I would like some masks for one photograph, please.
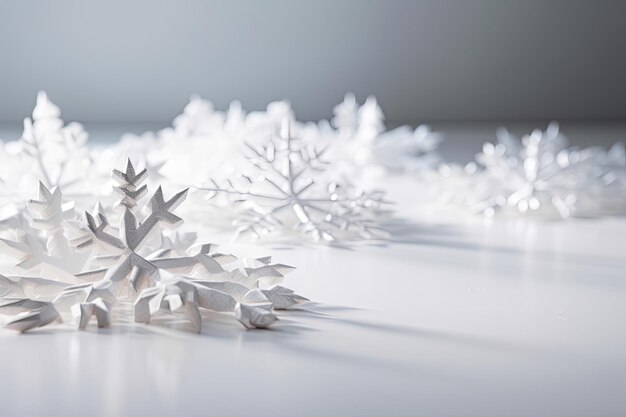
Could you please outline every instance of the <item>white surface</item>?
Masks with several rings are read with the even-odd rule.
[[[486,220],[440,214],[436,223],[420,213],[418,194],[405,187],[414,183],[407,179],[389,179],[390,196],[398,201],[399,215],[420,221],[417,225],[396,227],[400,235],[387,247],[366,246],[354,250],[306,247],[283,250],[274,246],[229,245],[233,251],[275,255],[275,259],[298,267],[285,284],[316,302],[306,310],[282,314],[282,322],[272,331],[246,330],[231,317],[215,315],[206,319],[202,336],[155,327],[80,331],[44,329],[24,335],[0,333],[0,416],[24,416],[290,416],[626,416],[626,296],[626,219],[589,220],[558,222]]]

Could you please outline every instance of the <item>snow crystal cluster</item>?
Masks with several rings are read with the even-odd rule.
[[[275,136],[284,120],[289,120],[292,133],[302,141],[321,148],[327,148],[326,158],[332,163],[327,168],[327,175],[344,180],[361,176],[369,178],[382,172],[404,172],[432,168],[440,161],[436,149],[442,137],[425,125],[412,130],[408,125],[386,131],[383,113],[375,98],[371,96],[360,106],[353,94],[347,94],[342,103],[334,107],[332,121],[322,120],[318,122],[299,122],[290,104],[286,101],[271,102],[264,111],[245,112],[240,102],[234,101],[225,112],[216,110],[211,102],[194,95],[182,114],[175,118],[171,127],[155,133],[148,132],[140,136],[125,135],[118,146],[122,151],[111,150],[119,154],[126,154],[141,162],[153,163],[166,162],[160,172],[174,181],[181,183],[197,183],[210,178],[226,179],[241,173],[240,163],[245,157],[243,153],[248,145],[260,146],[265,144]]]
[[[288,101],[271,102],[265,110],[248,112],[235,100],[226,111],[218,110],[207,100],[194,96],[169,128],[137,135],[125,134],[119,142],[103,147],[88,147],[88,134],[79,123],[64,123],[59,109],[43,92],[38,95],[32,117],[25,119],[22,137],[17,141],[2,143],[0,147],[0,228],[10,226],[39,181],[49,188],[57,186],[83,210],[95,198],[111,205],[109,167],[120,165],[129,157],[148,173],[148,184],[187,188],[190,204],[182,210],[186,217],[205,226],[236,231],[240,235],[263,237],[269,235],[294,237],[294,231],[313,241],[330,242],[388,238],[382,227],[389,215],[385,192],[374,188],[386,174],[406,174],[415,179],[416,186],[427,180],[437,186],[437,194],[447,202],[484,215],[532,215],[569,217],[623,214],[626,210],[626,161],[623,143],[606,150],[600,147],[579,148],[570,146],[555,124],[518,139],[504,129],[498,130],[496,143],[486,143],[473,162],[463,166],[445,163],[437,150],[443,136],[424,125],[412,129],[408,125],[387,130],[382,110],[373,96],[361,103],[350,93],[333,110],[333,118],[314,122],[300,122]],[[196,216],[201,211],[212,216]],[[287,136],[282,126],[289,126]]]
[[[61,186],[65,194],[84,209],[94,197],[107,202],[112,202],[107,191],[110,187],[109,167],[119,165],[129,157],[149,173],[148,181],[153,185],[188,187],[192,206],[185,214],[192,217],[201,208],[212,211],[210,227],[223,229],[236,225],[238,231],[257,237],[273,232],[290,233],[297,228],[314,241],[330,241],[380,238],[386,236],[379,223],[387,214],[383,192],[356,184],[357,179],[384,166],[394,170],[408,169],[407,153],[391,143],[411,147],[416,160],[432,160],[438,139],[424,126],[414,131],[405,126],[385,133],[382,111],[373,97],[360,106],[351,94],[336,109],[332,122],[299,123],[290,105],[285,101],[270,103],[265,111],[246,113],[238,102],[232,103],[226,112],[218,111],[206,100],[194,96],[181,114],[175,118],[171,127],[155,133],[148,132],[138,136],[125,134],[118,143],[98,148],[87,147],[88,135],[79,123],[63,123],[59,109],[43,92],[38,95],[32,118],[25,119],[22,139],[2,145],[0,177],[4,182],[3,192],[0,196],[7,207],[0,215],[0,223],[24,207],[22,202],[35,191],[32,185],[40,181],[47,187]],[[246,177],[256,187],[264,188],[276,174],[281,178],[273,179],[282,193],[294,193],[293,187],[307,184],[300,194],[272,201],[284,206],[270,216],[267,205],[241,192],[236,196],[249,202],[238,205],[239,211],[224,210],[225,205],[230,206],[232,199],[217,198],[207,201],[204,197],[215,182],[234,184]],[[298,166],[298,178],[284,178],[280,159],[285,157]],[[281,125],[290,125],[289,141],[295,148],[285,153],[275,145],[286,141],[280,135]],[[265,152],[276,149],[275,160],[259,163],[258,149]],[[309,151],[317,152],[315,159],[304,153]],[[293,213],[295,217],[285,218],[287,212]],[[385,156],[379,161],[376,155]]]

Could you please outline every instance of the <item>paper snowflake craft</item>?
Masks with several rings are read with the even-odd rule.
[[[385,130],[384,119],[384,115],[375,97],[372,96],[368,97],[364,104],[359,106],[353,94],[347,94],[343,102],[333,108],[333,115],[332,124],[336,129],[339,142],[333,145],[346,148],[343,149],[344,157],[351,158],[355,164],[360,165],[371,163],[374,157],[372,147],[377,136]]]
[[[257,237],[280,231],[284,233],[294,230],[301,232],[317,241],[327,241],[386,238],[387,234],[380,225],[380,220],[389,213],[385,208],[388,204],[382,191],[365,192],[348,185],[318,183],[313,178],[320,177],[326,165],[322,158],[324,152],[297,139],[290,133],[290,120],[285,118],[280,134],[274,135],[270,143],[259,147],[249,146],[248,164],[256,168],[257,172],[255,176],[243,176],[237,179],[222,181],[212,180],[209,185],[199,188],[207,193],[209,199],[219,196],[229,196],[239,209],[235,223],[238,227],[237,234],[247,234]]]
[[[443,138],[441,134],[433,131],[428,125],[421,125],[414,129],[406,125],[380,134],[372,147],[375,160],[380,164],[392,172],[420,172],[434,170],[443,161],[437,149]]]
[[[22,274],[15,276],[0,276],[0,314],[17,314],[6,323],[6,327],[23,332],[55,322],[72,315],[81,329],[87,326],[94,316],[99,327],[106,327],[112,323],[112,312],[130,303],[134,303],[134,321],[147,324],[156,316],[174,314],[186,317],[195,331],[201,331],[202,309],[231,313],[246,327],[265,328],[276,320],[275,310],[293,307],[307,300],[279,284],[285,275],[294,268],[285,265],[272,263],[269,257],[241,261],[233,256],[217,252],[214,244],[195,245],[195,234],[166,233],[165,228],[174,229],[183,221],[172,212],[185,200],[186,189],[166,199],[160,186],[144,207],[140,202],[148,192],[145,185],[146,171],[136,172],[129,160],[125,172],[114,170],[115,189],[120,196],[117,206],[120,215],[119,228],[112,227],[106,211],[98,204],[92,213],[85,213],[84,220],[76,219],[71,208],[63,204],[60,188],[49,189],[41,183],[39,199],[28,202],[31,215],[30,223],[15,231],[15,239],[4,238],[0,240],[5,252],[19,259],[16,268]]]
[[[353,182],[359,181],[364,184],[372,177],[378,177],[386,171],[404,172],[432,169],[440,159],[436,151],[442,137],[425,126],[412,129],[406,126],[391,130],[386,130],[383,113],[375,98],[370,96],[363,104],[358,104],[354,95],[348,93],[342,103],[334,108],[332,121],[298,122],[291,105],[286,101],[271,102],[264,111],[246,112],[240,102],[234,101],[226,111],[218,111],[209,100],[193,96],[180,115],[173,120],[172,126],[154,133],[150,132],[140,135],[125,135],[120,143],[108,149],[106,153],[125,157],[129,155],[142,166],[159,163],[159,173],[173,184],[199,183],[207,178],[230,179],[239,174],[239,167],[245,164],[245,153],[249,144],[258,147],[266,145],[286,117],[291,120],[291,129],[301,141],[318,148],[327,148],[325,158],[331,163],[326,170],[328,178],[348,178]],[[118,163],[119,158],[106,158],[110,162]]]
[[[267,140],[280,124],[280,120],[291,113],[291,109],[287,102],[271,102],[264,111],[246,113],[239,102],[234,101],[226,111],[216,110],[211,102],[194,95],[180,115],[173,120],[172,126],[153,133],[147,132],[141,135],[124,135],[121,141],[106,150],[104,158],[115,163],[129,155],[150,171],[150,167],[156,165],[163,182],[178,185],[193,183],[197,184],[209,178],[228,179],[239,173],[238,167],[244,160],[243,154],[246,149],[246,143],[261,143]]]
[[[320,129],[318,140],[328,145],[331,159],[345,165],[345,169],[350,176],[350,167],[363,167],[379,165],[392,172],[410,172],[434,169],[441,159],[437,152],[437,148],[443,137],[438,133],[432,131],[428,125],[420,125],[415,130],[406,125],[387,131],[384,121],[384,115],[375,97],[371,96],[367,98],[363,105],[358,104],[353,94],[347,94],[342,103],[333,108],[333,117],[331,123],[335,130],[330,132]]]
[[[24,119],[22,136],[17,140],[4,143],[0,152],[0,176],[4,181],[0,197],[4,204],[14,205],[21,210],[26,199],[34,191],[33,186],[41,181],[46,187],[62,186],[74,201],[81,201],[86,198],[92,198],[106,181],[106,177],[95,175],[94,162],[87,144],[88,134],[79,123],[64,124],[59,107],[52,103],[44,91],[38,93],[36,105],[32,113],[32,118]]]
[[[34,165],[36,174],[47,187],[61,186],[68,187],[79,180],[84,169],[90,165],[90,156],[86,145],[89,138],[82,125],[74,122],[66,125],[61,118],[61,110],[48,97],[44,91],[39,91],[36,104],[31,117],[24,120],[24,131],[17,145],[22,156]]]
[[[519,140],[503,128],[497,131],[497,143],[485,143],[481,152],[475,157],[479,169],[465,169],[465,181],[460,180],[460,170],[444,167],[442,172],[449,178],[466,187],[456,198],[474,212],[492,216],[500,212],[525,214],[532,213],[566,217],[614,214],[626,211],[626,183],[624,175],[626,164],[623,145],[615,145],[609,152],[597,147],[589,148],[571,148],[556,123],[551,123],[545,131],[537,130]]]

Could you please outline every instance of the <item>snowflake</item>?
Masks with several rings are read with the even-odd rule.
[[[449,166],[442,167],[441,172],[449,179],[444,188],[449,186],[451,181],[455,184],[462,184],[464,190],[459,189],[454,199],[469,207],[470,211],[484,214],[490,217],[499,212],[533,213],[565,217],[609,214],[623,212],[626,201],[626,182],[623,146],[616,145],[607,152],[598,147],[578,149],[569,147],[567,139],[559,132],[558,124],[552,122],[545,131],[535,130],[520,140],[503,128],[497,131],[497,144],[485,143],[481,153],[477,154],[476,161],[480,169],[476,171],[474,163],[466,167],[464,181],[460,169]]]
[[[421,125],[414,129],[406,125],[387,131],[384,121],[384,115],[375,97],[369,96],[362,106],[358,104],[353,94],[346,94],[343,102],[334,107],[331,124],[336,129],[329,131],[318,128],[317,141],[329,146],[329,156],[335,165],[335,169],[344,176],[353,177],[363,171],[366,177],[379,176],[381,171],[375,167],[383,167],[386,171],[399,172],[407,172],[429,170],[433,169],[441,161],[436,149],[443,138],[441,134],[434,132],[426,125]]]
[[[102,153],[107,164],[120,162],[129,155],[150,171],[150,165],[157,165],[158,173],[171,184],[196,184],[209,178],[225,179],[234,176],[243,159],[242,153],[245,149],[244,142],[257,143],[264,142],[280,123],[281,118],[292,113],[289,104],[283,101],[270,103],[265,111],[246,113],[239,102],[234,101],[225,112],[216,110],[211,102],[194,95],[179,116],[173,120],[172,126],[156,132],[147,132],[141,135],[124,135],[119,143],[112,146]],[[151,172],[152,181],[156,178]]]
[[[30,214],[30,222],[24,217],[19,217],[19,229],[14,230],[15,239],[0,238],[0,246],[4,252],[18,260],[17,269],[24,271],[34,271],[48,275],[52,275],[58,279],[72,279],[74,273],[78,273],[84,266],[87,260],[86,256],[74,253],[65,237],[62,225],[63,220],[74,218],[74,209],[72,203],[63,204],[61,190],[56,186],[50,191],[43,183],[39,183],[39,200],[29,200],[27,204]]]
[[[32,113],[32,117],[25,118],[23,124],[23,132],[19,140],[6,142],[0,153],[0,175],[4,181],[1,198],[5,204],[16,207],[16,211],[23,209],[23,202],[32,191],[32,185],[39,181],[49,188],[61,186],[73,200],[78,201],[93,197],[105,182],[105,177],[99,174],[92,168],[95,162],[88,146],[88,134],[80,123],[73,122],[66,124],[61,118],[61,109],[52,102],[44,91],[40,91],[37,96],[37,101]]]
[[[61,320],[69,314],[75,318],[79,328],[85,329],[93,316],[102,328],[112,323],[112,311],[134,302],[134,320],[145,324],[158,314],[182,314],[188,318],[196,332],[201,330],[200,308],[232,313],[245,327],[267,327],[277,319],[274,310],[290,308],[307,300],[278,285],[293,268],[286,265],[272,263],[269,257],[241,261],[233,256],[217,252],[214,244],[195,245],[196,234],[167,233],[164,228],[175,229],[183,220],[172,212],[185,200],[187,190],[183,190],[166,199],[160,186],[143,208],[141,201],[148,191],[143,183],[148,175],[146,169],[136,172],[129,159],[125,172],[114,170],[115,190],[121,197],[115,206],[120,214],[119,228],[113,228],[103,207],[99,203],[91,213],[85,212],[84,221],[76,218],[71,208],[63,204],[60,188],[49,189],[40,183],[40,198],[29,202],[30,224],[15,232],[16,240],[0,239],[6,252],[15,256],[20,270],[41,276],[0,276],[0,314],[18,313],[5,326],[20,331],[26,331]]]
[[[59,186],[66,188],[77,182],[84,176],[82,170],[90,165],[91,161],[87,145],[88,135],[81,124],[74,122],[66,125],[61,118],[61,110],[48,97],[44,91],[39,91],[36,104],[31,117],[24,120],[24,131],[18,143],[20,154],[26,159],[31,161],[30,165],[35,167],[34,171],[42,182],[48,187]]]
[[[347,94],[343,102],[334,108],[332,121],[299,122],[289,102],[283,100],[270,103],[265,110],[247,113],[237,101],[232,102],[226,111],[217,111],[211,102],[194,95],[179,116],[173,120],[172,126],[156,132],[147,132],[141,135],[125,135],[120,142],[103,152],[106,166],[120,162],[120,157],[129,155],[143,166],[147,166],[155,161],[159,162],[159,173],[173,184],[200,183],[208,178],[223,180],[232,179],[241,173],[240,166],[247,164],[244,156],[249,145],[260,147],[266,145],[286,117],[290,121],[292,130],[301,142],[320,148],[326,148],[325,157],[330,163],[325,171],[326,179],[350,179],[350,183],[367,184],[372,178],[378,178],[387,171],[420,171],[432,169],[440,159],[436,151],[443,137],[423,124],[415,129],[405,126],[386,131],[383,113],[375,97],[370,96],[360,105],[352,94]]]
[[[207,198],[211,199],[219,195],[229,195],[240,209],[235,223],[238,227],[237,234],[248,234],[258,237],[272,232],[293,229],[298,230],[318,241],[332,242],[341,239],[365,239],[386,238],[387,234],[378,223],[387,212],[383,191],[365,192],[351,186],[344,186],[334,183],[325,186],[313,180],[313,176],[320,176],[327,164],[322,159],[324,152],[293,137],[289,129],[290,121],[286,118],[279,134],[274,136],[270,143],[260,147],[248,146],[251,153],[247,160],[262,176],[243,176],[237,179],[222,181],[211,180],[210,184],[199,189],[208,192]]]
[[[433,131],[428,125],[420,125],[414,129],[406,125],[381,133],[377,138],[376,142],[372,146],[372,150],[375,160],[389,171],[396,172],[421,172],[431,170],[437,167],[441,161],[441,157],[437,151],[438,146],[442,142],[443,138],[441,134]]]

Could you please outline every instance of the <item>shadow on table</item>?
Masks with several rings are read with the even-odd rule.
[[[532,353],[533,349],[503,341],[466,334],[461,334],[432,329],[366,320],[358,317],[364,310],[342,306],[336,306],[317,303],[307,303],[298,308],[278,313],[280,320],[268,329],[246,329],[230,315],[209,311],[202,311],[203,325],[200,334],[195,333],[189,321],[178,315],[164,315],[152,321],[150,325],[137,324],[133,322],[117,323],[114,327],[102,329],[89,328],[88,332],[95,332],[105,335],[125,334],[146,335],[156,335],[185,340],[197,338],[209,338],[234,341],[240,344],[256,344],[273,346],[277,348],[330,359],[371,364],[375,359],[382,366],[390,366],[390,361],[365,355],[360,356],[355,353],[350,355],[336,351],[327,346],[330,334],[343,334],[347,330],[373,342],[377,342],[391,336],[396,340],[407,342],[432,343],[511,354]],[[42,330],[31,334],[43,334]],[[322,343],[315,340],[317,336]]]
[[[385,246],[391,244],[406,245],[464,251],[477,252],[502,256],[510,256],[509,266],[516,262],[525,262],[530,258],[546,264],[556,262],[593,268],[600,267],[622,271],[626,264],[623,260],[584,253],[573,253],[551,250],[532,249],[537,245],[520,248],[511,246],[497,245],[474,241],[468,233],[458,226],[439,224],[432,225],[415,223],[404,219],[399,218],[389,222],[384,226],[391,232],[392,237]],[[624,279],[615,279],[605,276],[599,277],[595,274],[590,274],[589,280],[581,281],[581,283],[592,285],[623,285]],[[502,272],[510,273],[510,269]],[[494,269],[499,265],[493,265]]]
[[[407,219],[399,218],[394,218],[380,224],[380,228],[390,237],[380,237],[368,239],[357,237],[348,238],[344,237],[332,242],[321,241],[317,242],[301,235],[289,235],[278,237],[264,239],[261,243],[268,245],[271,249],[281,251],[287,251],[304,248],[315,248],[326,247],[331,249],[348,250],[352,251],[360,248],[373,247],[379,247],[384,248],[389,246],[394,243],[411,244],[422,244],[425,236],[452,236],[456,234],[452,226],[444,225],[426,225],[413,222]]]
[[[417,327],[350,318],[341,317],[337,315],[327,313],[359,310],[337,306],[328,306],[316,303],[311,303],[293,311],[296,316],[308,316],[323,320],[330,320],[338,324],[352,327],[374,333],[383,333],[392,335],[433,341],[483,349],[506,351],[520,350],[520,346],[501,341],[481,337],[472,335],[455,333]]]
[[[453,373],[455,368],[431,363],[432,352],[442,352],[440,358],[453,360],[458,355],[471,358],[475,355],[496,355],[507,360],[519,360],[537,356],[539,349],[492,338],[367,319],[373,312],[350,307],[313,303],[307,303],[296,309],[280,312],[280,321],[268,330],[246,329],[230,315],[204,311],[201,334],[193,333],[189,322],[176,316],[162,317],[148,325],[136,324],[130,319],[126,322],[117,322],[113,328],[99,329],[92,324],[87,331],[67,334],[70,329],[58,329],[62,337],[50,338],[57,329],[41,329],[24,336],[29,339],[40,337],[65,346],[68,342],[84,357],[98,351],[94,346],[125,348],[136,345],[145,347],[145,355],[138,355],[136,351],[128,361],[144,361],[147,369],[155,372],[153,379],[176,387],[196,365],[198,354],[207,356],[206,364],[224,360],[234,366],[250,366],[245,356],[256,362],[261,358],[269,362],[264,366],[270,367],[272,361],[290,361],[314,363],[333,369],[356,369],[405,376]],[[110,377],[117,382],[120,377],[112,372]],[[105,338],[101,344],[99,339],[95,345],[93,338]],[[163,367],[167,367],[167,378],[162,373]],[[225,351],[233,353],[224,356]]]

